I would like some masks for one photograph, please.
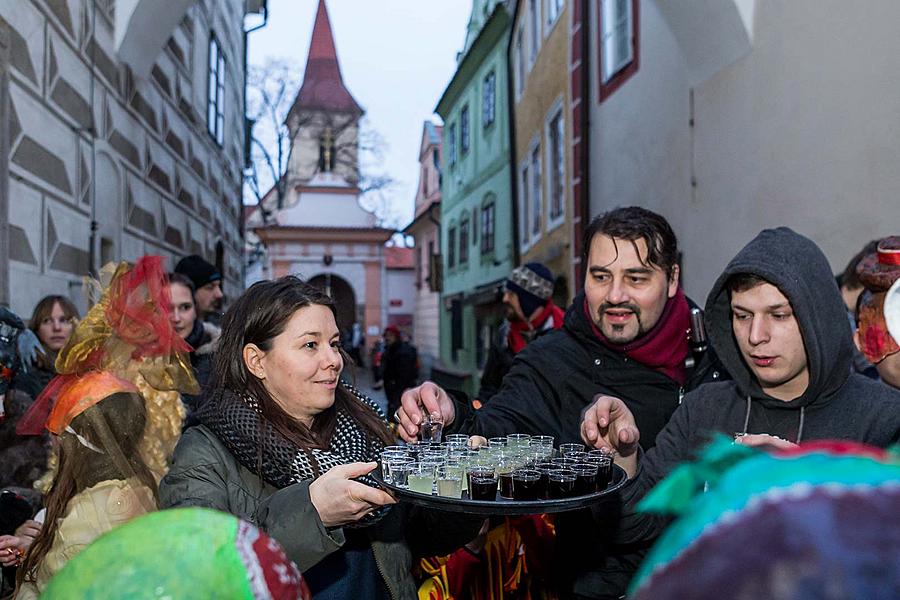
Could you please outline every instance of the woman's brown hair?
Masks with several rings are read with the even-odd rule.
[[[277,280],[257,282],[240,296],[225,315],[214,363],[215,398],[227,390],[242,398],[249,395],[257,401],[262,417],[268,421],[286,438],[309,455],[313,468],[318,476],[318,466],[310,450],[327,448],[334,434],[339,410],[344,409],[369,438],[391,445],[393,440],[385,422],[372,410],[341,385],[336,388],[334,405],[314,417],[312,427],[308,427],[284,411],[270,395],[261,381],[250,372],[243,360],[243,349],[248,344],[254,344],[264,352],[272,350],[274,339],[284,331],[289,321],[297,310],[313,305],[325,306],[336,315],[332,299],[322,291],[294,276],[287,276]],[[340,350],[344,365],[352,364],[347,354]]]
[[[52,315],[53,307],[58,303],[65,317],[71,321],[75,321],[80,318],[77,309],[70,299],[61,295],[48,295],[41,299],[35,307],[28,325],[29,329],[40,339],[38,333],[41,323]],[[53,369],[53,364],[55,360],[55,353],[52,353],[45,349],[43,356],[37,357],[41,367],[47,369]]]
[[[105,449],[103,455],[85,446],[72,433],[64,432],[60,435],[58,469],[52,485],[44,499],[44,505],[47,509],[44,524],[17,572],[17,590],[25,582],[36,580],[38,568],[52,547],[58,528],[58,523],[67,513],[68,504],[75,495],[104,480],[122,480],[135,477],[157,497],[156,480],[140,458],[138,448],[146,423],[146,413],[142,397],[136,393],[121,392],[112,394],[75,417],[71,423],[71,428],[92,444]],[[110,448],[110,442],[117,447]]]

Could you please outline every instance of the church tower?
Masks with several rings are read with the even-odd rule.
[[[359,180],[358,149],[359,121],[364,112],[344,84],[337,56],[331,25],[324,0],[319,1],[302,85],[286,119],[292,141],[292,152],[287,175],[290,185],[306,185],[318,174],[323,174],[325,179],[343,181],[355,187]]]

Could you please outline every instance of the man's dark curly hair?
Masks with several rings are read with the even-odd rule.
[[[588,260],[592,239],[598,234],[629,241],[633,244],[642,238],[648,246],[647,263],[658,267],[670,275],[678,260],[677,239],[670,225],[663,216],[642,207],[631,206],[617,208],[597,216],[592,220],[584,233],[582,263],[585,269],[589,269]]]

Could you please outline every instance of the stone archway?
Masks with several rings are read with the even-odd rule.
[[[342,333],[356,321],[359,320],[357,314],[356,296],[352,287],[346,280],[339,276],[329,273],[323,273],[315,276],[308,280],[309,284],[321,289],[333,299],[337,314],[337,326]]]

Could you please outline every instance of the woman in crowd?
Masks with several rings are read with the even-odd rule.
[[[28,327],[37,337],[41,345],[41,350],[34,365],[26,370],[21,370],[14,382],[14,388],[29,394],[32,399],[36,398],[56,374],[55,363],[57,355],[68,341],[79,318],[78,310],[69,299],[60,295],[51,295],[45,297],[36,305]]]
[[[198,318],[197,309],[194,295],[195,291],[192,281],[184,275],[174,272],[169,274],[169,290],[171,298],[170,313],[169,317],[173,327],[180,337],[186,341],[191,348],[189,356],[194,375],[202,391],[206,388],[212,368],[212,358],[216,348],[220,334],[219,328]],[[183,394],[182,398],[187,412],[184,428],[197,424],[197,415],[201,395]]]
[[[376,405],[340,379],[347,358],[340,347],[334,307],[329,296],[293,276],[256,283],[237,300],[225,317],[219,347],[214,360],[213,386],[200,414],[201,425],[187,430],[178,444],[171,469],[159,486],[162,507],[203,506],[228,512],[256,524],[284,546],[288,556],[301,568],[315,598],[416,598],[416,589],[411,573],[414,555],[444,554],[474,538],[482,520],[410,510],[405,505],[382,509],[395,501],[368,478],[382,447],[392,442],[387,424]]]

